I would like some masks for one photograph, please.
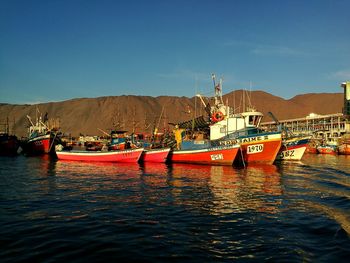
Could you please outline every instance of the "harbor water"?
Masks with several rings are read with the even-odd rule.
[[[123,262],[261,262],[347,262],[350,256],[350,156],[316,155],[307,154],[301,162],[288,162],[262,166],[252,166],[242,169],[231,167],[176,164],[132,164],[90,163],[59,161],[48,156],[38,157],[0,157],[0,262],[105,262],[109,260]]]

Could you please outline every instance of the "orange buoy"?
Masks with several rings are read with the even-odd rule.
[[[218,122],[224,119],[224,116],[222,112],[220,111],[213,113],[211,118],[213,122]]]

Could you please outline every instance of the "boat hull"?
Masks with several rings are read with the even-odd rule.
[[[175,150],[170,152],[169,156],[169,160],[174,163],[185,163],[198,164],[221,165],[232,165],[236,157],[239,150],[239,145],[233,145],[231,146],[221,146],[209,148],[200,149],[192,150]]]
[[[350,144],[341,144],[338,148],[338,154],[345,155],[350,155]]]
[[[137,163],[144,149],[140,148],[138,149],[133,149],[118,151],[105,151],[107,152],[99,151],[95,151],[97,152],[91,151],[56,151],[57,158],[60,160],[81,161],[96,162],[122,162],[127,163],[125,162]]]
[[[169,154],[170,150],[170,148],[163,148],[161,149],[145,149],[142,153],[140,159],[141,162],[146,162],[161,163],[165,163]]]
[[[17,154],[17,151],[19,147],[19,142],[16,136],[5,134],[1,135],[0,136],[0,155],[13,155]]]
[[[32,155],[46,154],[54,151],[54,147],[53,142],[54,138],[53,134],[45,134],[47,135],[43,135],[32,138],[28,140],[24,143],[24,149],[25,153]]]
[[[277,132],[275,133],[269,133],[257,134],[248,136],[240,137],[236,139],[228,140],[224,140],[220,141],[220,145],[227,144],[240,144],[241,152],[239,155],[238,162],[244,165],[255,164],[271,164],[274,162],[281,147],[282,143],[281,132]]]
[[[307,153],[313,154],[317,154],[318,152],[316,146],[307,145],[306,150]]]
[[[297,138],[287,139],[282,142],[282,145],[276,158],[276,160],[289,160],[296,161],[301,160],[307,148],[309,141],[309,137],[305,137],[303,138]]]
[[[317,152],[320,154],[337,154],[336,148],[332,146],[318,146],[317,148]]]

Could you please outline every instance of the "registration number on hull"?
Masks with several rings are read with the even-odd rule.
[[[247,154],[253,154],[263,152],[264,146],[263,144],[254,144],[256,145],[251,145],[247,146]]]
[[[223,160],[224,158],[223,159],[223,154],[221,153],[219,154],[213,154],[209,156],[211,156],[211,160],[214,160],[212,161],[217,160]]]
[[[287,150],[280,153],[280,158],[290,158],[295,156],[295,154],[294,150]]]

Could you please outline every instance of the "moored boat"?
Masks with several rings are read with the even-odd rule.
[[[259,132],[257,130],[255,134],[249,135],[240,136],[233,140],[240,144],[242,154],[238,156],[241,158],[241,160],[237,162],[243,162],[243,164],[271,164],[275,161],[280,148],[282,144],[281,133],[279,132]],[[225,143],[228,139],[223,139],[225,140],[221,140],[221,143]]]
[[[138,162],[142,153],[144,149],[142,148],[124,150],[112,151],[86,151],[72,150],[68,151],[64,150],[60,150],[59,147],[56,147],[56,155],[59,160],[82,161],[105,162],[124,162],[122,163],[129,162]]]
[[[14,135],[10,135],[7,133],[0,133],[0,155],[13,155],[17,154],[17,151],[19,147],[19,142],[16,136]]]
[[[186,149],[174,150],[170,152],[169,156],[169,160],[174,163],[184,163],[199,164],[222,165],[230,165],[232,166],[235,159],[238,153],[240,148],[238,144],[234,145],[210,147],[206,147],[198,149]]]
[[[326,145],[321,145],[317,146],[317,152],[320,154],[337,154],[337,147],[334,145],[330,145],[324,144]]]
[[[29,139],[25,141],[23,145],[23,149],[26,154],[32,155],[36,155],[48,153],[52,153],[54,148],[54,142],[55,136],[53,133],[49,132],[46,134],[41,135],[37,134],[33,134]]]
[[[28,138],[21,143],[24,153],[31,155],[35,155],[46,154],[55,152],[55,146],[59,141],[57,128],[49,128],[47,121],[47,113],[42,121],[41,115],[38,119],[37,117],[35,125],[27,114],[27,117],[31,125],[30,125],[29,129]]]
[[[276,160],[292,160],[296,161],[297,160],[301,160],[307,148],[308,144],[310,140],[310,136],[296,136],[284,139],[283,138],[282,145],[277,156]]]
[[[126,149],[135,148],[133,144],[132,146],[131,140],[130,140],[127,135],[127,131],[121,130],[112,130],[110,136],[111,138],[108,149],[111,150],[122,150]]]
[[[348,143],[343,143],[339,145],[338,150],[338,154],[345,155],[350,155],[350,144]]]
[[[306,146],[306,153],[315,154],[317,154],[318,153],[317,149],[317,145],[311,142]]]
[[[205,102],[201,95],[196,95],[200,98],[208,116],[204,116],[198,117],[189,121],[177,124],[179,127],[187,131],[192,130],[202,131],[203,137],[207,137],[211,143],[211,147],[217,146],[224,147],[231,145],[239,145],[240,153],[235,163],[240,165],[255,164],[272,164],[275,160],[282,143],[281,131],[272,132],[262,131],[259,127],[263,114],[250,107],[246,111],[235,114],[233,108],[223,103],[221,81],[216,86],[215,77],[213,74],[215,96],[213,97],[214,103],[211,105]],[[177,144],[183,140],[183,136],[175,135]]]
[[[338,141],[339,146],[338,147],[338,154],[343,155],[350,155],[350,135],[348,134],[346,134],[342,136]]]
[[[252,106],[246,107],[244,112],[234,113],[234,110],[223,102],[222,95],[222,82],[215,86],[215,80],[213,76],[215,89],[214,105],[210,109],[210,118],[211,122],[210,129],[210,140],[214,141],[218,141],[219,145],[233,144],[237,143],[240,144],[241,152],[241,161],[244,165],[249,164],[272,164],[275,160],[282,143],[281,131],[269,132],[261,130],[259,126],[264,115],[260,112],[256,111]]]

